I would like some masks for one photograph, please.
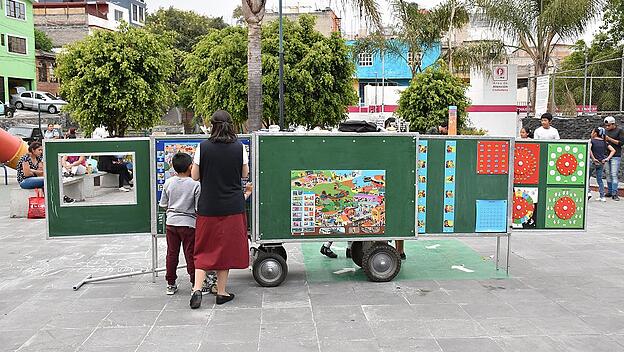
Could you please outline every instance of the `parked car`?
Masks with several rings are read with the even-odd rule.
[[[8,118],[12,118],[14,115],[15,111],[15,107],[14,107],[9,104],[4,104],[1,100],[0,102],[0,116],[4,116]]]
[[[12,95],[12,104],[18,109],[24,109],[26,108],[36,110],[40,108],[52,114],[58,113],[67,103],[67,102],[47,92],[37,91],[26,91]]]
[[[8,133],[21,138],[28,143],[35,141],[41,141],[43,138],[43,134],[39,126],[30,124],[24,124],[18,125],[8,128]]]

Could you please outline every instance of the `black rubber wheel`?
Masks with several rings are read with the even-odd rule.
[[[47,112],[51,114],[55,114],[59,111],[58,110],[54,105],[50,105],[47,110],[49,111]]]
[[[362,267],[363,250],[363,242],[361,241],[355,241],[357,242],[352,242],[351,247],[351,256],[354,263],[359,266]]]
[[[279,254],[259,251],[256,259],[253,264],[253,276],[255,280],[260,286],[267,287],[275,287],[280,285],[285,280],[288,273],[288,268],[285,260]]]
[[[260,251],[268,253],[274,253],[280,255],[286,262],[287,260],[287,252],[283,246],[282,245],[276,246],[268,246],[260,245],[258,248]]]
[[[15,105],[16,109],[24,109],[24,106],[22,102],[18,101]]]
[[[370,247],[364,250],[362,261],[362,267],[369,280],[375,282],[387,282],[393,280],[400,271],[401,265],[400,255],[396,249],[388,244],[383,242],[376,242]]]
[[[12,110],[8,110],[6,113],[6,117],[8,118],[12,118],[14,116],[14,112]]]

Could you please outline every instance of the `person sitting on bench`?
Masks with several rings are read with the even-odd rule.
[[[98,164],[98,170],[110,173],[119,175],[119,190],[125,192],[129,192],[131,187],[130,182],[132,180],[132,176],[129,171],[125,163],[115,156],[109,155],[103,155],[99,157]],[[125,187],[127,183],[128,187]]]
[[[43,159],[43,152],[42,143],[35,141],[29,145],[27,153],[19,159],[17,166],[17,181],[22,189],[30,189],[43,188],[44,186],[43,168],[44,164]]]
[[[86,165],[86,161],[84,156],[68,156],[66,155],[62,157],[61,164],[63,168],[63,177],[71,177],[77,175],[84,175],[87,170]]]

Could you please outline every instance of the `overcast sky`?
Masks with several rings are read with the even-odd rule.
[[[180,9],[191,10],[213,17],[223,17],[226,23],[234,24],[231,17],[233,11],[241,2],[241,0],[146,0],[149,12],[154,12],[160,7],[168,7],[173,6]],[[358,16],[354,16],[351,9],[342,7],[342,0],[283,0],[283,6],[309,6],[311,10],[320,9],[330,6],[338,12],[338,16],[342,18],[342,29],[348,33],[356,33],[360,25]],[[441,0],[421,0],[417,1],[421,7],[427,8],[431,8],[441,2]],[[384,18],[384,22],[390,22],[390,15],[388,12],[388,0],[379,0],[381,9],[385,11]],[[590,41],[599,25],[594,23],[588,30],[584,37],[585,41]],[[277,10],[278,0],[267,0],[267,8]]]

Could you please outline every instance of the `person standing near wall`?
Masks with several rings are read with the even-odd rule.
[[[560,139],[560,137],[557,129],[551,126],[551,122],[553,118],[552,114],[548,113],[544,113],[541,117],[541,127],[537,128],[534,132],[534,139],[539,140],[556,140]]]
[[[624,130],[616,125],[614,116],[607,116],[604,121],[606,132],[606,140],[615,150],[615,154],[606,165],[607,165],[607,185],[608,187],[606,197],[611,197],[614,201],[619,201],[618,190],[618,172],[621,161],[622,146],[624,143]]]

